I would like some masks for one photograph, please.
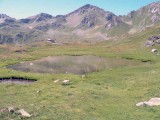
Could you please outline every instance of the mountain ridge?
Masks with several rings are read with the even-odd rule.
[[[61,15],[53,16],[46,13],[42,13],[22,19],[18,19],[12,18],[4,14],[0,14],[0,28],[1,30],[0,35],[5,36],[5,30],[10,37],[0,37],[0,43],[7,43],[8,40],[11,43],[20,43],[18,42],[24,43],[34,41],[45,41],[49,38],[50,39],[57,39],[58,42],[66,42],[70,41],[71,42],[77,40],[84,41],[82,40],[92,41],[90,42],[97,41],[108,40],[108,39],[127,34],[133,34],[141,31],[156,24],[160,24],[160,2],[154,2],[135,11],[132,11],[126,15],[122,15],[118,16],[113,13],[93,5],[87,4],[65,15]],[[18,38],[17,40],[17,36],[19,36]]]

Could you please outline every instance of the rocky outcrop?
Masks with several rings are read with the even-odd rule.
[[[156,45],[160,45],[160,36],[156,35],[152,35],[154,36],[150,36],[146,42],[145,45],[146,46],[150,47]]]
[[[16,107],[10,107],[6,108],[0,109],[0,113],[6,114],[10,113],[12,115],[13,114],[23,118],[30,118],[31,116],[31,114],[30,114],[26,111],[24,109],[20,109]]]
[[[25,33],[21,32],[17,34],[16,35],[16,39],[23,39]]]
[[[45,25],[36,26],[35,29],[43,31],[47,31],[49,29],[50,25],[47,24]]]
[[[0,34],[0,42],[1,44],[8,43],[10,44],[14,42],[14,38],[12,38],[12,36]]]
[[[123,23],[123,22],[120,17],[117,16],[112,13],[108,13],[105,18],[106,19],[106,23],[105,28],[108,30],[114,27],[119,25],[119,24]]]
[[[160,39],[160,36],[154,35],[152,36],[151,36],[147,39],[150,41],[154,41]]]
[[[63,80],[62,85],[69,85],[70,84],[70,80]]]
[[[25,117],[30,118],[31,116],[28,112],[23,109],[21,109],[16,112],[21,115],[23,117]]]
[[[93,13],[92,15],[88,15],[82,20],[80,25],[83,27],[84,26],[88,27],[89,28],[93,27],[95,25],[96,21],[96,17]]]

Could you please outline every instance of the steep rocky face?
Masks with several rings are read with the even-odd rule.
[[[107,13],[106,18],[105,16],[106,22],[105,28],[108,30],[112,28],[113,27],[120,25],[122,23],[123,23],[122,19],[121,18],[117,16],[112,13]]]
[[[81,27],[86,26],[89,28],[93,27],[94,26],[95,26],[96,21],[97,23],[97,19],[95,15],[96,14],[89,14],[91,15],[86,15],[82,20],[80,24],[80,26],[83,26]]]

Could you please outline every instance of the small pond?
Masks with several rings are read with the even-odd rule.
[[[10,84],[12,83],[17,84],[31,84],[35,82],[37,80],[33,79],[29,79],[20,77],[1,77],[0,79],[0,83],[4,83],[7,84],[5,83]]]
[[[80,74],[84,74],[92,72],[97,72],[105,69],[121,67],[128,66],[132,66],[141,65],[142,63],[141,61],[135,60],[120,59],[110,58],[106,58],[95,56],[89,55],[86,55],[82,56],[64,56],[46,57],[41,59],[28,62],[21,62],[21,63],[8,66],[6,67],[9,68],[16,70],[28,72],[45,73],[51,73],[55,74],[59,73],[60,74],[67,73]]]

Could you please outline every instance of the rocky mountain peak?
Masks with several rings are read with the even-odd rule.
[[[96,8],[101,9],[95,6],[90,4],[87,4],[83,6],[78,9],[91,9]]]
[[[47,19],[49,19],[53,18],[53,16],[49,14],[45,13],[41,13],[36,16],[38,17],[43,17]]]
[[[3,19],[12,18],[10,17],[5,14],[0,14],[0,19]]]
[[[0,14],[0,23],[8,22],[7,23],[15,22],[15,19],[8,16],[9,15],[4,14]]]
[[[97,12],[101,11],[105,12],[106,11],[96,6],[88,4],[85,5],[74,11],[66,15],[67,16],[69,16],[76,13],[79,15],[85,15],[83,14],[93,11],[94,12],[98,11]]]
[[[22,19],[26,21],[27,20],[28,21],[32,21],[36,22],[45,21],[49,19],[52,19],[54,17],[52,15],[45,13],[42,13],[38,14],[34,16],[28,17],[30,18]],[[28,23],[28,22],[27,21],[27,23]]]

